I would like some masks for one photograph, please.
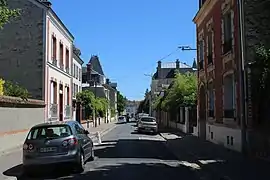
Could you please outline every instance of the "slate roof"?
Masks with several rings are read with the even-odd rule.
[[[92,69],[101,75],[105,76],[104,75],[104,74],[101,64],[99,60],[99,57],[95,55],[96,56],[92,56],[89,62],[90,64],[91,62],[92,68]]]
[[[159,76],[158,78],[158,73],[157,70],[153,76],[153,79],[162,79],[173,78],[175,77],[176,63],[172,63],[174,62],[170,63],[163,63],[161,66],[161,68],[159,72]],[[178,69],[180,73],[193,72],[197,71],[195,70],[190,66],[186,64],[180,62],[179,64],[180,68]]]

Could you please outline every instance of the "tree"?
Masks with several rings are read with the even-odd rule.
[[[166,96],[162,102],[161,103],[161,108],[167,110],[175,110],[180,106],[191,106],[196,104],[197,92],[197,78],[195,74],[193,73],[188,73],[182,74],[177,72],[174,80],[172,84],[166,92],[165,91]]]
[[[18,17],[20,13],[19,9],[12,9],[8,8],[8,5],[6,0],[0,0],[0,29],[2,29],[4,25],[5,24],[9,22],[10,22],[11,19],[14,18]]]
[[[119,115],[124,111],[126,104],[126,99],[118,90],[117,93],[117,110]]]
[[[95,97],[93,92],[89,90],[85,90],[85,91],[80,92],[76,94],[76,99],[82,103],[82,105],[85,109],[86,117],[89,118],[90,118],[91,115],[93,115],[93,109],[95,108],[94,105],[95,101]]]

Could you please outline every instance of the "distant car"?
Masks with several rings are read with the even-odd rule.
[[[125,116],[119,116],[118,119],[118,123],[126,123],[126,119]]]
[[[143,118],[142,116],[138,122],[138,130],[139,134],[141,132],[149,132],[157,134],[158,132],[158,126],[155,118],[154,117],[150,117],[144,116]]]
[[[43,123],[31,128],[24,143],[23,148],[23,169],[26,174],[34,170],[31,169],[42,165],[65,164],[71,164],[74,169],[78,172],[84,171],[85,163],[88,159],[94,160],[94,147],[93,142],[89,136],[88,137],[89,132],[83,128],[81,124],[76,121],[67,121],[63,122]]]

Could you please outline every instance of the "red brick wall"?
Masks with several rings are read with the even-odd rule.
[[[200,78],[198,73],[199,86],[201,83],[202,79],[206,79],[206,83],[211,77],[213,81],[215,90],[215,103],[216,119],[218,122],[222,122],[223,114],[223,94],[222,89],[223,73],[228,70],[234,67],[230,66],[226,71],[224,66],[223,68],[222,55],[222,33],[221,24],[222,12],[221,7],[222,1],[218,1],[210,12],[199,26],[197,26],[197,37],[198,37],[199,33],[203,28],[204,32],[204,40],[206,45],[207,29],[206,25],[209,20],[213,17],[214,39],[214,52],[215,56],[213,60],[215,68],[213,73],[207,73],[207,61],[206,46],[204,47],[205,52],[204,57],[205,61],[204,70],[204,78]],[[235,2],[233,7],[234,11],[234,25],[236,28],[234,31],[235,45],[234,54],[235,52],[235,62],[238,68],[238,61],[239,57],[238,48],[239,43],[238,42],[238,28],[237,7],[237,3]],[[240,106],[240,99],[239,101],[240,94],[239,87],[240,83],[237,83],[237,110]],[[237,82],[239,82],[239,77],[237,72],[236,74]],[[197,45],[199,41],[198,38],[197,39]],[[198,60],[197,64],[199,64],[199,58]],[[198,45],[196,49],[199,49]],[[198,105],[200,100],[198,99]],[[212,77],[214,74],[214,79]],[[198,51],[197,53],[199,57]],[[199,90],[198,93],[199,95]]]

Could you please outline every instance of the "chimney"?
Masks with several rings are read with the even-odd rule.
[[[176,69],[179,69],[180,67],[180,62],[178,58],[176,61]]]
[[[110,81],[107,77],[106,82],[106,84],[109,85],[110,83]]]
[[[157,72],[157,78],[160,78],[161,76],[161,61],[158,61]]]
[[[86,71],[87,82],[90,83],[91,79],[91,70],[92,68],[91,63],[89,63],[85,66],[87,66],[87,73]]]
[[[52,3],[50,1],[46,0],[41,0],[42,3],[50,8],[52,5]]]

